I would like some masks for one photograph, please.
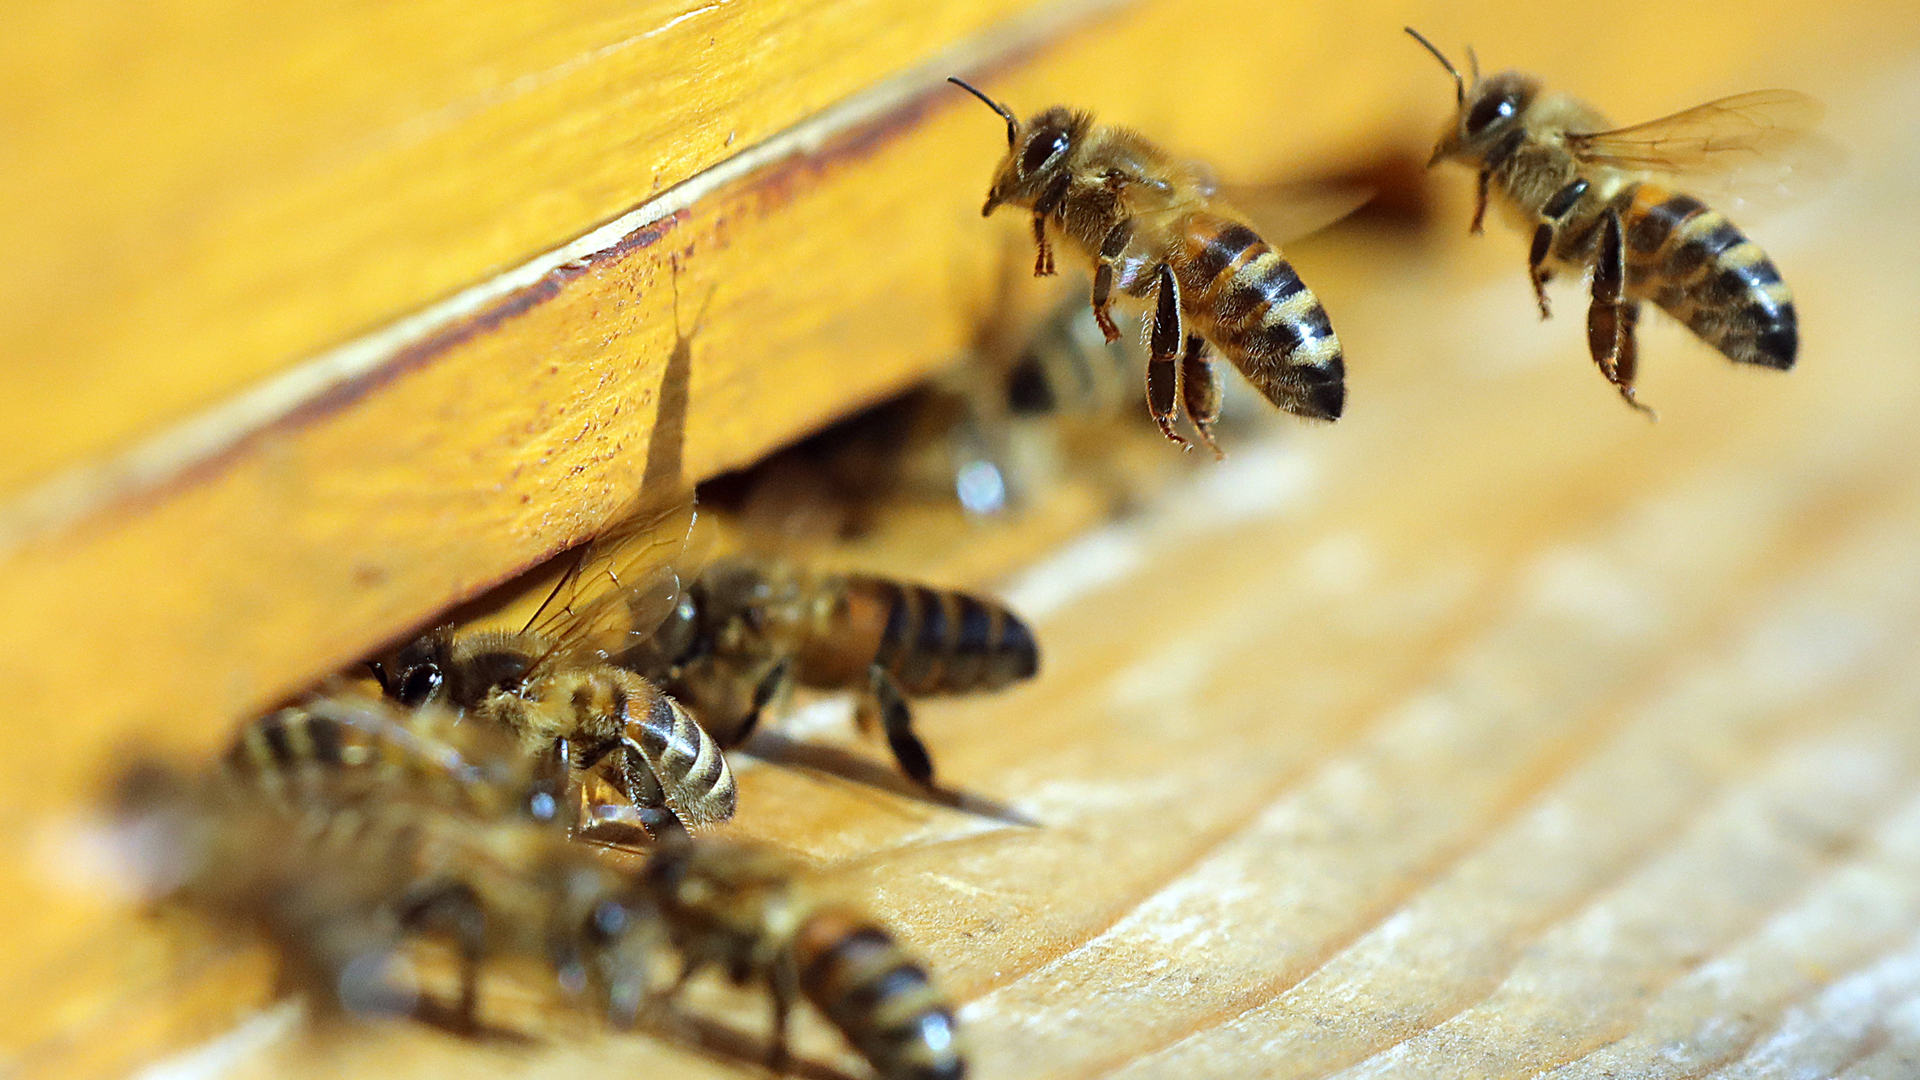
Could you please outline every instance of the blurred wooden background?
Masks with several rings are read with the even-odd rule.
[[[257,971],[150,992],[172,949],[104,888],[73,823],[129,735],[203,752],[243,716],[590,533],[636,482],[711,476],[951,361],[988,312],[993,269],[1014,223],[977,217],[1001,129],[939,77],[967,73],[1022,111],[1068,100],[1216,161],[1232,179],[1383,176],[1403,207],[1289,249],[1339,326],[1351,363],[1349,417],[1239,441],[1131,521],[1070,538],[1041,521],[937,542],[882,533],[866,556],[955,584],[996,580],[1037,617],[1047,653],[1041,682],[998,699],[925,708],[925,732],[952,780],[1045,823],[1022,829],[792,770],[746,767],[737,830],[813,854],[915,941],[962,1000],[980,1076],[1907,1076],[1920,1074],[1919,530],[1915,168],[1920,166],[1920,13],[1901,5],[1711,7],[1368,3],[756,4],[157,6],[135,13],[47,0],[3,17],[0,375],[14,404],[0,486],[0,662],[11,705],[0,762],[0,1037],[38,1071],[76,1076],[162,1060],[224,1075],[551,1075],[608,1070],[730,1076],[751,1068],[575,1024],[530,1047],[475,1046],[403,1027],[304,1037],[277,1012],[254,1016]],[[1452,99],[1444,75],[1398,31],[1407,22],[1495,67],[1524,66],[1632,121],[1737,90],[1787,84],[1821,95],[1850,161],[1838,181],[1799,208],[1740,220],[1789,276],[1805,323],[1801,369],[1784,376],[1734,369],[1658,318],[1645,329],[1643,388],[1657,426],[1621,407],[1585,359],[1573,293],[1540,325],[1524,280],[1525,236],[1466,237],[1468,176],[1416,169]],[[813,1029],[802,1048],[830,1060],[836,1045]],[[751,1001],[703,1001],[755,1024]]]

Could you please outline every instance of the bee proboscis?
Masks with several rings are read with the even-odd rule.
[[[1153,305],[1143,328],[1149,352],[1147,391],[1149,412],[1169,440],[1186,445],[1173,426],[1182,407],[1202,441],[1218,454],[1211,432],[1223,396],[1219,374],[1207,357],[1208,344],[1216,348],[1274,405],[1301,416],[1334,421],[1342,414],[1345,396],[1343,352],[1324,308],[1280,252],[1222,197],[1207,169],[1178,160],[1136,132],[1096,122],[1089,113],[1054,106],[1022,124],[1009,109],[959,79],[951,79],[997,112],[1007,124],[1008,152],[996,171],[983,211],[984,215],[1005,204],[1031,210],[1037,275],[1053,274],[1052,240],[1058,237],[1092,261],[1094,315],[1109,342],[1120,338],[1109,309],[1117,292]]]
[[[1482,77],[1474,61],[1471,82],[1428,40],[1409,27],[1407,32],[1434,55],[1455,81],[1457,113],[1436,143],[1431,163],[1452,159],[1477,170],[1478,188],[1472,231],[1479,234],[1490,194],[1495,194],[1523,226],[1533,231],[1528,272],[1543,319],[1551,313],[1545,288],[1555,269],[1592,273],[1588,328],[1589,353],[1605,377],[1633,408],[1652,414],[1636,397],[1637,327],[1641,302],[1650,300],[1732,361],[1783,370],[1793,367],[1798,347],[1797,317],[1790,291],[1770,258],[1721,214],[1694,197],[1663,186],[1664,178],[1742,172],[1804,139],[1822,114],[1817,101],[1791,90],[1766,90],[1726,97],[1645,123],[1616,128],[1591,106],[1566,94],[1544,93],[1539,79],[1513,70]]]

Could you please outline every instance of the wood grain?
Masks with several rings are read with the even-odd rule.
[[[1646,330],[1644,396],[1663,413],[1652,427],[1619,405],[1582,355],[1575,296],[1539,325],[1521,271],[1524,237],[1464,238],[1466,176],[1435,175],[1441,238],[1353,230],[1288,252],[1334,313],[1354,364],[1352,413],[1340,423],[1241,442],[1140,519],[1080,538],[1007,584],[1044,635],[1044,678],[1003,698],[924,707],[923,730],[953,781],[1043,822],[1023,829],[808,773],[742,762],[742,815],[733,829],[805,851],[904,932],[961,1000],[979,1076],[1913,1076],[1919,833],[1914,677],[1920,561],[1920,375],[1910,361],[1920,220],[1910,196],[1920,71],[1844,63],[1813,30],[1776,48],[1802,50],[1854,164],[1827,202],[1748,226],[1794,282],[1808,337],[1799,371],[1736,371],[1662,321]],[[711,470],[932,361],[915,350],[964,336],[924,253],[776,293],[761,240],[840,250],[849,218],[908,230],[977,229],[971,172],[954,179],[952,215],[922,227],[891,183],[977,166],[983,136],[965,109],[923,117],[926,140],[876,141],[840,188],[832,154],[798,158],[796,194],[755,218],[750,184],[688,214],[665,239],[571,271],[555,297],[500,324],[527,337],[467,336],[245,440],[217,466],[125,492],[55,537],[17,550],[0,579],[9,700],[0,906],[0,1047],[72,1034],[29,1075],[115,1075],[162,1058],[200,1076],[752,1075],[753,1066],[556,1016],[530,1045],[469,1044],[403,1026],[307,1034],[287,1012],[261,1012],[258,957],[175,980],[180,952],[92,874],[75,816],[128,734],[204,749],[241,710],[586,530],[648,464],[658,390],[676,364],[691,382],[685,444],[657,466]],[[960,583],[1000,540],[986,533],[901,561]],[[760,1003],[706,987],[692,1004],[755,1031]],[[1104,83],[1097,34],[1041,62]],[[816,1024],[800,1040],[808,1057],[857,1068]],[[788,733],[871,745],[810,711]],[[539,992],[525,973],[493,984],[493,1009]],[[1110,28],[1117,42],[1175,32],[1171,20]],[[902,325],[906,305],[947,312],[935,329]],[[731,356],[767,364],[730,391]],[[1715,80],[1669,63],[1648,79]],[[1639,32],[1613,27],[1581,50]]]

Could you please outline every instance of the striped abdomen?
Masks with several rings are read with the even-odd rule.
[[[889,934],[851,911],[828,909],[814,912],[800,929],[792,947],[801,990],[871,1064],[881,1080],[957,1080],[967,1072],[958,1042],[954,1013],[920,964],[902,950]]]
[[[1182,291],[1183,310],[1197,331],[1220,350],[1274,405],[1297,414],[1330,420],[1340,417],[1344,403],[1344,366],[1342,350],[1324,308],[1285,259],[1245,224],[1203,211],[1185,218],[1171,262]]]
[[[1653,301],[1730,359],[1780,369],[1793,367],[1797,350],[1797,322],[1791,292],[1766,254],[1722,215],[1693,198],[1644,183],[1625,190],[1617,199],[1626,243],[1627,293]]]
[[[735,781],[719,745],[674,699],[632,673],[608,666],[576,682],[570,680],[570,701],[582,713],[580,728],[584,731],[605,730],[607,718],[615,723],[632,764],[645,767],[625,769],[630,786],[623,794],[639,807],[664,805],[689,827],[723,821],[733,816],[737,795]]]
[[[873,664],[881,665],[908,695],[954,694],[997,689],[1035,675],[1038,665],[1037,645],[1031,631],[1019,617],[999,603],[972,595],[861,575],[847,575],[840,583],[844,604],[837,605],[833,625],[807,642],[799,653],[796,677],[804,684],[825,688],[862,687]]]
[[[443,805],[493,804],[513,795],[496,789],[499,778],[440,737],[442,716],[407,712],[377,700],[322,697],[260,717],[241,729],[225,755],[225,770],[239,782],[289,806],[319,799],[336,801],[344,796],[390,786],[428,797]]]

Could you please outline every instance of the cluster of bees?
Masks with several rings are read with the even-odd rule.
[[[764,990],[772,1010],[771,1066],[785,1068],[789,1011],[807,1001],[888,1080],[959,1078],[966,1068],[954,1013],[925,969],[869,914],[823,898],[806,867],[779,851],[699,833],[734,816],[738,792],[726,756],[794,686],[854,692],[908,778],[931,785],[935,764],[912,724],[911,698],[996,690],[1036,675],[1039,649],[1026,624],[996,600],[869,575],[828,573],[749,555],[717,559],[682,587],[669,568],[691,517],[683,500],[671,500],[590,547],[521,631],[435,629],[371,664],[372,683],[333,682],[299,703],[247,723],[220,762],[199,772],[143,761],[119,780],[116,812],[143,841],[159,898],[265,937],[278,949],[288,985],[347,1012],[408,1015],[466,1033],[480,1028],[482,968],[508,962],[537,966],[565,993],[627,1028],[676,1003],[687,980],[707,968]],[[1798,349],[1794,303],[1774,264],[1722,216],[1655,177],[1737,167],[1805,135],[1818,113],[1806,97],[1781,90],[1739,95],[1634,127],[1611,127],[1590,107],[1514,72],[1467,78],[1433,45],[1409,29],[1454,78],[1457,110],[1432,157],[1466,163],[1479,177],[1475,232],[1493,195],[1533,232],[1528,274],[1546,317],[1545,284],[1555,272],[1591,273],[1588,346],[1604,377],[1635,409],[1636,323],[1649,300],[1732,360],[1785,370]],[[1216,349],[1275,407],[1330,421],[1345,407],[1345,360],[1327,312],[1275,246],[1229,204],[1203,166],[1177,160],[1140,135],[1058,106],[1027,120],[962,82],[1005,121],[1008,151],[991,178],[984,213],[1009,205],[1031,214],[1037,275],[1053,274],[1056,243],[1089,261],[1096,340],[1052,353],[1086,357],[1121,336],[1109,310],[1121,295],[1143,303],[1147,412],[1166,438],[1185,445],[1178,418],[1210,449],[1223,398]],[[403,974],[408,945],[426,937],[450,944],[460,960],[456,987],[433,994]],[[1103,389],[1113,381],[1110,363],[1072,373]],[[1061,377],[1017,371],[1011,384],[1041,387]]]

